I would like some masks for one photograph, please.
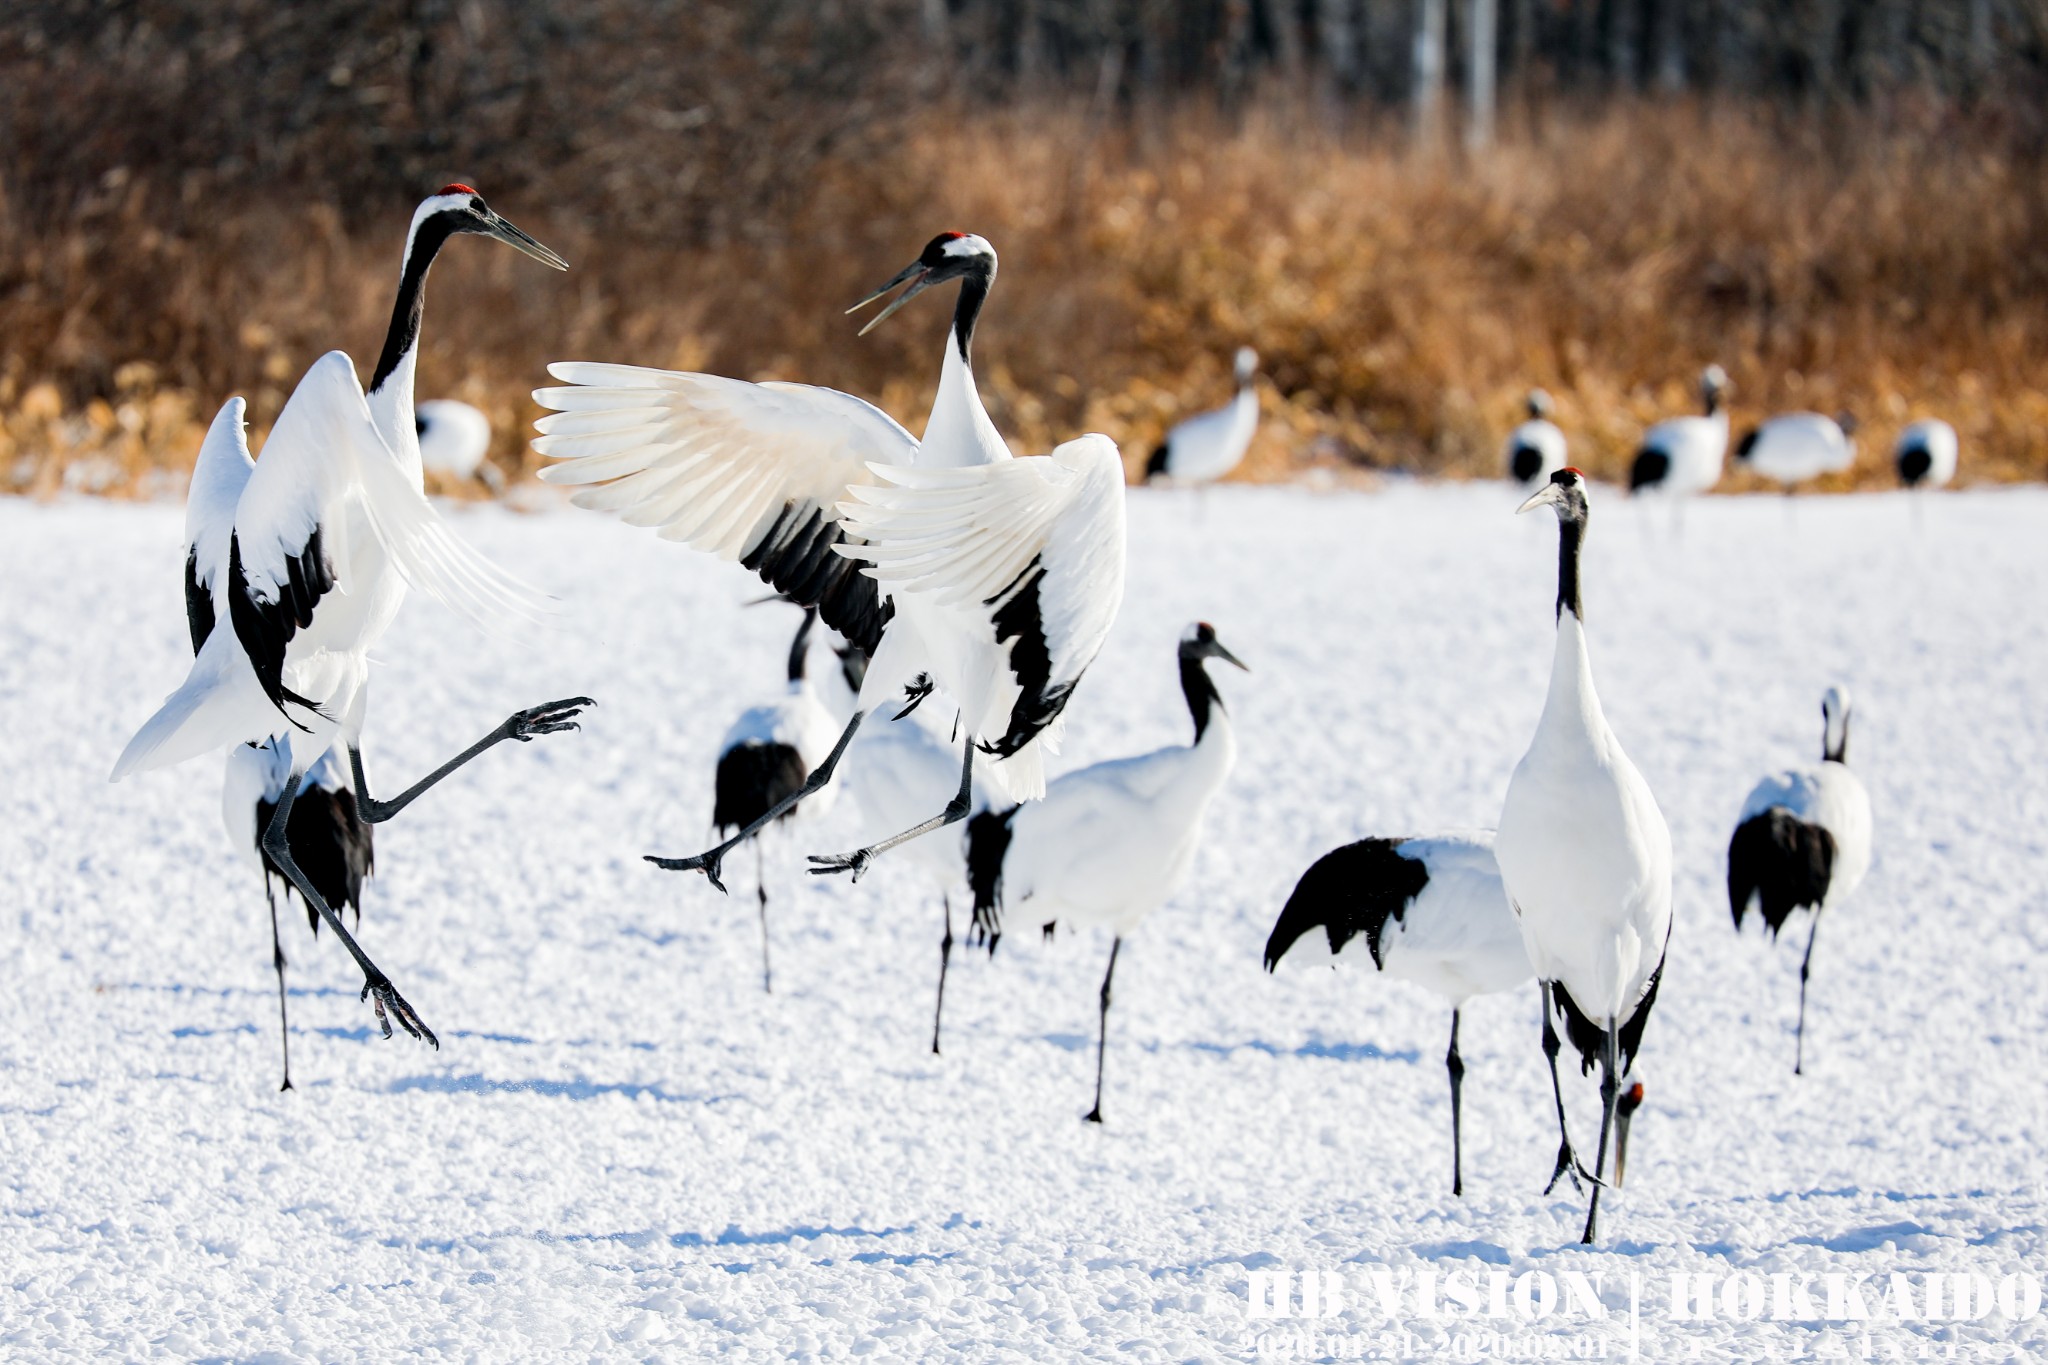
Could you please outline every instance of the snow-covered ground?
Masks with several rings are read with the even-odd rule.
[[[994,961],[956,952],[944,1057],[926,1048],[941,918],[922,878],[885,862],[858,887],[799,876],[800,854],[846,844],[844,812],[777,847],[776,995],[761,993],[749,856],[729,867],[733,898],[640,860],[702,847],[714,744],[739,706],[776,688],[793,612],[738,609],[759,587],[744,574],[588,514],[451,510],[465,537],[567,599],[563,628],[529,651],[479,637],[415,600],[381,647],[368,750],[373,785],[396,786],[521,705],[586,691],[601,701],[581,732],[494,752],[381,831],[363,938],[444,1043],[380,1039],[344,954],[289,918],[296,1093],[276,1094],[275,1009],[261,877],[221,830],[217,757],[109,787],[114,754],[185,668],[176,507],[0,502],[0,1356],[12,1358],[758,1358],[1227,1359],[1279,1353],[1441,1359],[1551,1345],[1666,1358],[1799,1358],[1841,1351],[2021,1360],[2048,1352],[2048,1319],[1900,1322],[1883,1300],[1896,1270],[1923,1311],[1928,1272],[2048,1277],[2045,828],[2048,824],[2048,496],[2028,490],[1930,498],[1918,525],[1900,496],[1702,501],[1675,539],[1665,512],[1596,491],[1585,596],[1606,712],[1661,801],[1676,840],[1678,918],[1667,977],[1639,1067],[1650,1093],[1599,1250],[1579,1250],[1580,1199],[1538,1196],[1555,1148],[1532,989],[1467,1010],[1466,1198],[1449,1196],[1446,1010],[1413,989],[1357,973],[1261,972],[1260,947],[1288,888],[1316,854],[1358,835],[1489,824],[1538,713],[1550,652],[1556,530],[1498,486],[1394,487],[1376,495],[1247,490],[1131,495],[1131,590],[1112,640],[1077,696],[1064,763],[1083,763],[1185,736],[1171,653],[1180,627],[1200,616],[1256,671],[1219,670],[1242,744],[1190,882],[1126,947],[1113,1014],[1105,1127],[1085,1126],[1105,937],[1011,933]],[[1859,700],[1850,758],[1872,790],[1878,853],[1865,888],[1818,940],[1805,1079],[1790,1074],[1798,947],[1732,932],[1721,882],[1730,822],[1756,776],[1818,755],[1821,690],[1840,680]],[[1596,1271],[1610,1312],[1421,1314],[1414,1290]],[[1335,1272],[1346,1297],[1332,1317],[1249,1317],[1254,1272]],[[1753,1272],[1704,1324],[1673,1313],[1671,1275]],[[1869,1319],[1828,1323],[1827,1274],[1864,1275]],[[1575,1121],[1590,1144],[1594,1083],[1573,1078]],[[1371,1292],[1374,1273],[1409,1296],[1390,1319]],[[1802,1285],[1815,1308],[1747,1302]]]

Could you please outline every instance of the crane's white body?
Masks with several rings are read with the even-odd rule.
[[[718,748],[721,756],[746,743],[786,745],[799,756],[807,772],[822,764],[834,746],[844,724],[825,707],[808,677],[790,681],[781,696],[744,710],[728,728]],[[836,789],[829,785],[805,800],[792,814],[796,816],[814,818],[828,813],[836,799]]]
[[[924,707],[898,721],[878,716],[860,730],[852,746],[854,757],[849,768],[849,786],[860,815],[860,840],[864,845],[912,826],[946,804],[959,787],[961,757],[954,742],[934,729],[938,722],[924,720]],[[927,876],[936,891],[949,894],[963,883],[963,831],[948,830],[904,844],[898,852]]]
[[[1789,769],[1762,779],[1747,795],[1737,825],[1779,807],[1801,822],[1827,830],[1836,848],[1821,909],[1832,908],[1852,894],[1868,872],[1872,855],[1873,827],[1868,792],[1856,774],[1844,763],[1828,759],[1815,767]]]
[[[259,742],[285,733],[297,767],[311,766],[342,733],[358,734],[370,651],[397,613],[409,584],[416,584],[481,625],[504,630],[537,617],[542,600],[453,537],[423,494],[416,447],[396,451],[382,435],[347,355],[336,350],[316,361],[281,411],[262,455],[237,488],[231,471],[248,463],[240,399],[230,400],[215,420],[200,461],[208,470],[187,510],[199,559],[194,568],[211,594],[216,625],[201,647],[184,683],[131,741],[112,772],[115,780],[232,744]],[[252,599],[273,608],[290,590],[295,561],[310,554],[315,533],[333,582],[285,646],[281,669],[282,686],[313,704],[277,706],[266,694],[232,622],[228,552],[231,535],[240,551],[245,588]]]
[[[1640,448],[1662,452],[1669,463],[1663,480],[1642,485],[1637,492],[1653,492],[1674,497],[1695,495],[1712,489],[1721,479],[1731,426],[1725,408],[1710,415],[1693,415],[1670,418],[1652,425],[1644,435]]]
[[[495,467],[484,462],[491,443],[490,421],[480,409],[452,398],[423,401],[417,405],[415,428],[423,468],[457,479],[479,478],[495,487],[501,480]]]
[[[233,744],[287,735],[295,769],[311,767],[341,735],[353,743],[362,723],[369,652],[394,618],[409,586],[421,588],[480,625],[509,633],[541,615],[544,600],[455,538],[425,498],[413,402],[420,301],[426,271],[446,232],[415,256],[424,224],[455,214],[487,214],[472,191],[442,192],[423,201],[412,216],[401,266],[400,305],[380,368],[389,367],[367,395],[347,354],[331,351],[313,364],[281,410],[259,462],[251,462],[243,430],[243,400],[229,399],[207,434],[188,501],[189,572],[210,598],[215,626],[199,647],[185,682],[133,738],[113,769],[114,780]],[[234,621],[236,601],[271,631],[291,631],[273,665],[282,691],[271,696]],[[546,250],[490,214],[494,228],[546,257]],[[231,583],[231,545],[240,555],[240,581]]]
[[[1526,484],[1533,484],[1548,478],[1549,474],[1568,465],[1567,441],[1561,429],[1548,418],[1536,417],[1522,423],[1511,432],[1503,448],[1502,465],[1507,478]],[[1535,451],[1539,457],[1539,465],[1525,476],[1517,474],[1514,467],[1516,455],[1524,449]]]
[[[1672,916],[1672,851],[1668,827],[1647,784],[1623,750],[1605,720],[1594,685],[1583,626],[1574,611],[1560,613],[1549,691],[1535,736],[1512,776],[1494,845],[1507,895],[1518,916],[1529,962],[1540,979],[1562,984],[1585,1014],[1600,1023],[1627,1018],[1644,995],[1664,953]]]
[[[1228,404],[1185,419],[1170,429],[1164,441],[1165,458],[1162,472],[1174,480],[1191,483],[1212,482],[1227,476],[1242,462],[1256,433],[1260,406],[1253,382],[1257,355],[1248,348],[1241,348],[1236,358],[1237,392]]]
[[[1854,443],[1835,419],[1813,412],[1796,412],[1773,417],[1761,424],[1746,442],[1740,459],[1759,474],[1788,486],[1852,467],[1855,459]]]
[[[223,787],[223,819],[232,847],[252,860],[261,862],[258,847],[261,831],[256,827],[257,803],[276,804],[290,776],[292,758],[289,746],[273,743],[236,745],[227,751]],[[337,749],[332,747],[304,771],[299,788],[300,795],[318,788],[333,792],[352,791],[350,774]]]
[[[1204,814],[1233,767],[1237,744],[1227,712],[1217,704],[1199,741],[1084,767],[1052,781],[1042,801],[1023,806],[1014,814],[1002,870],[1004,909],[1021,923],[1106,928],[1126,938],[1179,888],[1198,850]]]
[[[1398,916],[1390,916],[1380,931],[1380,972],[1389,977],[1416,983],[1457,1008],[1473,997],[1512,990],[1530,981],[1532,974],[1519,923],[1510,906],[1495,855],[1492,831],[1472,831],[1411,838],[1398,842],[1399,855],[1425,864],[1429,881]],[[1366,934],[1355,934],[1333,955],[1327,933],[1303,933],[1287,951],[1285,960],[1310,965],[1355,964],[1366,970],[1375,966]]]
[[[1916,487],[1936,488],[1946,486],[1953,480],[1958,466],[1959,442],[1954,426],[1940,419],[1922,419],[1911,424],[1902,431],[1895,446],[1895,462],[1903,482]],[[1925,455],[1926,470],[1915,479],[1908,472],[1908,459],[1915,451]]]

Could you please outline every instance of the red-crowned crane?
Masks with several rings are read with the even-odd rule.
[[[1545,704],[1530,746],[1511,777],[1494,848],[1543,997],[1543,1046],[1551,1071],[1562,1142],[1551,1182],[1576,1170],[1555,1066],[1559,1044],[1552,1015],[1561,1016],[1587,1070],[1600,1065],[1603,1118],[1583,1242],[1595,1241],[1601,1177],[1624,1077],[1633,1061],[1661,979],[1672,922],[1672,851],[1669,831],[1654,796],[1607,723],[1594,684],[1581,600],[1580,561],[1589,515],[1586,480],[1568,467],[1522,504],[1521,511],[1547,506],[1556,512],[1560,531],[1556,642]]]

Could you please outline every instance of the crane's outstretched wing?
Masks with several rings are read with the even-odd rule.
[[[186,514],[186,542],[185,597],[192,648],[196,656],[212,632],[218,616],[219,596],[226,586],[229,538],[232,533],[236,507],[254,468],[244,433],[245,401],[239,396],[228,399],[215,418],[199,451],[189,487]]]
[[[799,604],[817,607],[823,620],[860,648],[873,652],[890,613],[882,593],[831,549],[846,539],[836,507],[851,487],[873,482],[872,466],[907,465],[917,454],[916,438],[872,404],[832,389],[778,382],[758,384],[711,375],[588,362],[564,362],[548,367],[567,386],[537,390],[535,400],[554,411],[539,420],[535,450],[560,462],[542,471],[544,481],[579,488],[572,500],[582,508],[620,512],[626,524],[656,528],[659,535],[740,563]]]
[[[981,610],[989,617],[997,644],[1011,640],[1010,666],[1022,692],[1012,714],[1011,732],[991,746],[998,755],[1012,753],[1057,717],[1072,689],[1102,646],[1122,600],[1125,569],[1124,473],[1118,449],[1106,436],[1090,435],[1059,445],[1051,455],[961,468],[873,467],[883,483],[855,486],[839,509],[852,538],[837,552],[868,565],[863,571],[890,592],[928,594],[941,605]]]
[[[381,549],[404,579],[486,630],[514,636],[548,611],[548,598],[514,579],[454,536],[407,474],[374,426],[353,364],[337,350],[316,361],[285,404],[238,503],[228,544],[230,621],[266,692],[278,704],[287,699],[280,677],[287,645],[333,591],[354,591],[353,560],[373,547]]]

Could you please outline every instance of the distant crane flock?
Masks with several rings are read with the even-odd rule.
[[[811,873],[862,875],[898,847],[940,895],[944,925],[930,1049],[940,1052],[957,889],[971,894],[970,940],[993,955],[1008,926],[1108,930],[1089,1121],[1101,1123],[1112,987],[1125,939],[1173,898],[1194,865],[1206,814],[1234,767],[1238,740],[1210,664],[1243,665],[1206,621],[1187,626],[1175,649],[1190,741],[1049,776],[1069,712],[1119,613],[1125,580],[1125,465],[1109,437],[1083,434],[1043,455],[1015,457],[980,401],[972,342],[998,273],[995,248],[982,236],[946,231],[856,309],[889,297],[862,335],[929,288],[958,284],[930,417],[920,438],[865,400],[829,389],[591,361],[552,363],[535,446],[575,503],[746,568],[802,612],[778,693],[740,712],[722,739],[708,786],[718,843],[690,856],[648,855],[659,869],[700,872],[721,891],[725,855],[754,840],[763,990],[772,990],[764,834],[780,821],[825,814],[841,764],[872,841],[847,853],[811,856]],[[522,634],[552,603],[454,538],[424,493],[424,471],[500,487],[485,415],[458,401],[413,402],[426,274],[455,235],[487,235],[558,271],[568,265],[457,183],[423,200],[408,228],[390,326],[366,390],[341,351],[313,363],[252,460],[240,397],[223,405],[200,451],[188,497],[184,573],[191,670],[120,755],[113,779],[225,750],[224,816],[233,842],[258,860],[269,895],[285,1089],[292,1088],[283,949],[273,877],[353,956],[383,1032],[439,1040],[342,921],[374,870],[373,828],[493,745],[577,729],[587,696],[523,708],[392,800],[370,795],[361,755],[372,654],[410,588],[427,592],[482,629]],[[1622,1182],[1630,1124],[1646,1093],[1633,1071],[1662,979],[1673,927],[1672,841],[1658,803],[1606,720],[1594,680],[1580,569],[1593,501],[1545,390],[1534,389],[1501,457],[1506,477],[1533,490],[1519,510],[1551,509],[1559,526],[1554,651],[1540,720],[1507,786],[1497,829],[1362,837],[1321,856],[1297,881],[1266,938],[1263,963],[1354,963],[1424,987],[1450,1007],[1451,1192],[1464,1194],[1462,1021],[1468,1001],[1536,985],[1560,1142],[1549,1181],[1592,1186],[1581,1240],[1596,1240],[1601,1192]],[[1821,765],[1765,778],[1742,806],[1727,853],[1728,900],[1738,930],[1754,906],[1773,938],[1799,913],[1808,916],[1793,1070],[1803,1072],[1807,987],[1819,917],[1852,895],[1871,862],[1871,803],[1847,762],[1850,699],[1827,690]],[[1631,493],[1688,497],[1716,486],[1730,445],[1727,374],[1710,364],[1698,379],[1703,413],[1660,421],[1644,434],[1627,478]],[[1173,426],[1144,467],[1147,478],[1201,485],[1240,466],[1258,428],[1257,354],[1242,347],[1231,401]],[[1853,422],[1797,412],[1768,419],[1736,443],[1735,461],[1790,488],[1853,463]],[[1908,426],[1894,453],[1902,484],[1939,488],[1957,473],[1956,431],[1932,418]],[[1601,1126],[1591,1167],[1573,1149],[1557,1059],[1565,1039],[1600,1081]]]

